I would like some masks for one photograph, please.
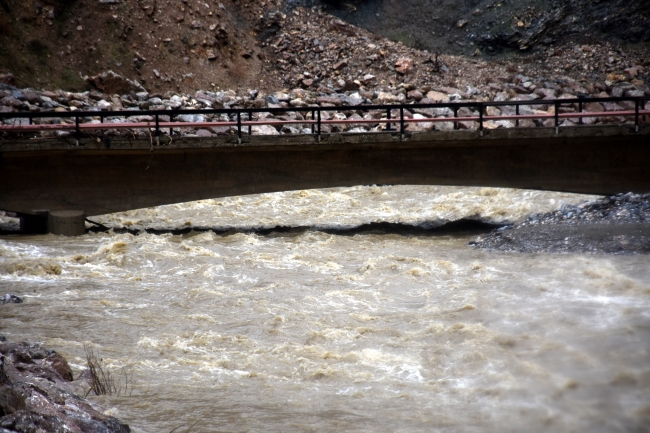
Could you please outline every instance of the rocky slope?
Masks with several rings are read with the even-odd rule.
[[[650,254],[650,194],[637,194],[627,193],[603,198],[592,202],[585,202],[579,205],[565,205],[561,209],[543,214],[533,214],[521,223],[502,227],[470,243],[472,246],[494,250],[516,252],[567,252],[623,254]]]
[[[481,53],[491,55],[503,52],[527,54],[570,40],[580,44],[609,41],[618,45],[630,43],[650,43],[650,2],[646,0],[574,0],[552,1],[526,0],[511,1],[503,0],[473,0],[469,1],[445,0],[323,0],[322,4],[332,13],[350,22],[392,39],[401,41],[409,45],[434,51],[469,55]],[[308,5],[315,2],[307,0]]]
[[[335,90],[340,79],[360,82],[366,89],[377,84],[396,85],[404,81],[424,85],[453,87],[486,84],[507,73],[554,78],[560,74],[588,82],[604,81],[609,74],[622,74],[625,69],[636,68],[635,79],[647,80],[650,63],[648,40],[648,0],[634,2],[573,0],[564,2],[466,0],[462,1],[387,0],[379,1],[263,0],[247,2],[240,0],[184,0],[180,2],[103,0],[45,0],[27,3],[16,0],[0,0],[0,72],[11,72],[17,86],[75,91],[92,89],[85,78],[110,70],[137,81],[151,93],[190,93],[197,90],[244,89],[276,90],[298,86],[317,90],[331,79]],[[526,49],[525,57],[489,56],[505,48]],[[372,33],[334,17],[330,12],[377,32]],[[396,65],[401,56],[413,61]],[[372,74],[377,81],[363,78]]]

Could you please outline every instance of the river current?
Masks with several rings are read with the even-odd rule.
[[[517,221],[534,212],[544,212],[594,197],[558,193],[484,188],[377,186],[289,192],[201,201],[96,217],[92,219],[111,227],[168,230],[195,228],[187,234],[90,233],[79,237],[1,235],[0,240],[0,294],[12,293],[25,299],[23,304],[0,305],[0,333],[9,339],[39,341],[65,355],[78,375],[84,368],[84,342],[93,346],[118,378],[123,370],[133,374],[133,394],[123,396],[91,397],[138,431],[153,433],[186,432],[494,432],[650,432],[650,256],[499,253],[467,247],[477,232],[340,232],[377,221],[428,227],[463,218],[492,222]],[[4,216],[0,222],[5,229],[15,223]],[[297,228],[290,230],[258,231],[278,226]]]

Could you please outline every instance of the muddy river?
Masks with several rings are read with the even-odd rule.
[[[9,339],[40,341],[69,358],[77,375],[84,367],[84,342],[94,346],[118,378],[123,370],[133,375],[133,392],[126,396],[93,397],[137,431],[168,433],[173,430],[199,432],[433,432],[611,432],[650,431],[650,256],[492,253],[465,245],[479,234],[466,231],[419,233],[344,230],[376,222],[431,227],[462,218],[491,222],[518,221],[533,212],[544,212],[591,198],[578,195],[505,189],[395,186],[343,188],[279,193],[195,202],[103,216],[94,220],[114,228],[172,230],[194,228],[188,233],[91,233],[78,237],[0,235],[0,294],[13,293],[25,299],[23,304],[0,305],[0,333]],[[15,221],[3,216],[0,225],[10,229]],[[259,231],[279,226],[295,229]]]

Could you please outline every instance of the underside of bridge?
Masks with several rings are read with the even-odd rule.
[[[109,149],[107,141],[85,140],[78,146],[64,140],[13,140],[0,143],[0,209],[32,215],[38,211],[84,210],[87,216],[203,199],[291,190],[374,184],[449,185],[521,188],[596,194],[650,191],[650,127],[644,127],[636,134],[631,127],[586,127],[561,130],[558,135],[550,128],[479,131],[465,131],[422,133],[401,137],[396,134],[341,134],[321,137],[320,141],[314,136],[246,136],[240,145],[233,136],[206,138],[160,138],[160,146],[152,146],[151,139],[111,138]]]

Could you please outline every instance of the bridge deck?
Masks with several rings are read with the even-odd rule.
[[[526,188],[598,194],[607,194],[625,191],[650,192],[650,125],[642,125],[637,133],[633,125],[561,128],[557,134],[555,128],[529,128],[415,133],[411,134],[387,133],[315,135],[243,136],[240,144],[237,136],[197,137],[161,137],[161,146],[155,146],[151,138],[112,137],[109,150],[104,142],[86,139],[77,147],[74,138],[58,139],[19,140],[0,142],[0,171],[4,174],[0,187],[0,209],[29,214],[38,209],[58,210],[83,209],[87,216],[208,198],[289,190],[370,184],[427,184]]]

